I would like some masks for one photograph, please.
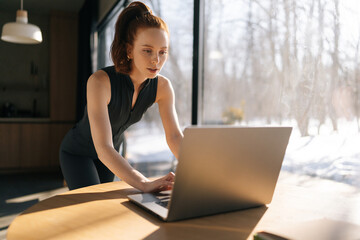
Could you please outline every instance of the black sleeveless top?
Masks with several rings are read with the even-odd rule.
[[[101,69],[108,74],[111,86],[111,99],[108,105],[108,112],[111,126],[114,148],[118,151],[122,140],[122,134],[129,126],[139,121],[147,109],[154,103],[156,98],[158,78],[148,79],[143,83],[143,86],[138,95],[137,99],[133,108],[132,107],[132,102],[134,91],[134,86],[129,76],[116,72],[114,66],[112,66]],[[97,159],[97,155],[91,135],[87,109],[86,105],[83,117],[66,135],[62,143],[61,149],[73,154],[87,156]]]

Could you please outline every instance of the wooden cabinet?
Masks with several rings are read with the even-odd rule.
[[[20,135],[21,124],[0,124],[0,164],[1,168],[15,168],[20,166],[20,145],[21,133]]]
[[[19,148],[20,154],[20,168],[28,168],[45,167],[48,160],[49,154],[49,147],[48,149],[49,141],[49,124],[45,123],[23,123],[20,127],[20,144]]]
[[[53,123],[50,122],[46,123],[0,123],[0,171],[4,171],[31,170],[42,169],[44,170],[59,167],[59,148],[62,140],[66,133],[74,125],[70,123]]]
[[[0,123],[0,154],[1,158],[0,165],[0,170],[15,170],[29,168],[47,167],[47,163],[49,154],[48,148],[49,140],[49,124],[45,123]]]

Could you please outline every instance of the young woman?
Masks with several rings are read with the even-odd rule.
[[[183,136],[179,126],[174,101],[174,93],[170,80],[158,74],[167,59],[169,47],[169,33],[166,23],[160,18],[153,15],[149,7],[140,2],[132,2],[119,16],[115,28],[115,35],[111,49],[111,54],[114,65],[99,70],[90,76],[87,83],[87,105],[82,119],[67,133],[60,147],[60,160],[61,168],[69,189],[73,189],[96,184],[113,181],[114,174],[134,187],[144,192],[153,192],[171,189],[174,181],[174,176],[172,172],[161,178],[151,181],[136,170],[120,155],[118,151],[122,141],[124,131],[131,125],[139,121],[144,113],[153,103],[157,103],[165,132],[168,145],[173,154],[178,158],[179,146]]]

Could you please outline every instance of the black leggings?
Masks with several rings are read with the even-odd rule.
[[[102,183],[111,182],[114,180],[114,174],[98,159],[93,159],[88,157],[76,155],[71,154],[63,150],[60,150],[60,164],[62,171],[63,175],[65,179],[69,189],[71,190],[87,186],[94,185]]]

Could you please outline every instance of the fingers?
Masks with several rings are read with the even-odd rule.
[[[173,179],[174,181],[174,176],[166,176],[162,179],[158,179],[158,185],[157,187],[158,191],[162,191],[171,190],[173,187],[174,183]],[[171,179],[168,179],[169,178]]]
[[[163,181],[162,186],[163,189],[170,190],[173,188],[175,178],[175,174],[173,172],[169,172],[164,178],[165,181]]]
[[[165,180],[173,182],[175,178],[175,174],[173,172],[169,172],[164,178]]]
[[[160,187],[164,189],[164,188],[167,189],[172,189],[172,188],[174,184],[174,182],[172,181],[165,181],[167,180],[161,182]]]
[[[160,178],[148,183],[148,186],[146,192],[156,192],[170,190],[173,188],[175,178],[175,174],[173,172],[169,172],[168,174]]]
[[[173,186],[173,184],[163,184],[165,185],[161,185],[158,189],[158,191],[163,191],[172,190]]]

